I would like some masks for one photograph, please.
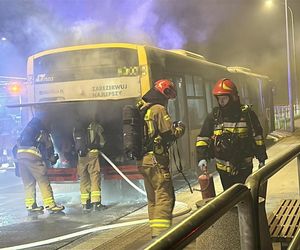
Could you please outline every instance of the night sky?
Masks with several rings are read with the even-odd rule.
[[[109,42],[129,42],[152,45],[167,49],[185,49],[203,55],[210,61],[229,66],[241,66],[249,68],[258,73],[270,76],[273,80],[277,89],[275,100],[276,104],[286,104],[287,90],[287,69],[284,0],[275,0],[272,8],[266,8],[264,0],[111,0],[0,0],[0,58],[0,75],[11,76],[26,76],[26,60],[28,56],[40,51],[58,47],[82,44]],[[300,0],[289,0],[289,4],[294,14],[296,51],[300,42]],[[300,66],[300,55],[297,59],[298,70]]]

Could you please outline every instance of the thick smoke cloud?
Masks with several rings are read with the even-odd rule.
[[[146,44],[168,49],[174,49],[183,48],[203,55],[210,61],[230,66],[236,65],[250,68],[256,72],[270,76],[278,87],[287,85],[285,26],[284,20],[284,9],[279,0],[273,9],[268,10],[263,6],[263,1],[253,0],[188,0],[184,1],[168,0],[126,0],[122,1],[116,0],[71,0],[2,0],[0,3],[1,19],[0,37],[6,37],[7,41],[0,41],[0,55],[2,59],[0,66],[0,74],[26,76],[26,58],[30,55],[43,50],[64,46],[93,43],[108,42],[130,42]],[[293,10],[295,18],[296,44],[300,43],[298,32],[300,3],[295,0],[289,0],[289,4]]]

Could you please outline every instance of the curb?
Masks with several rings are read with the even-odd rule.
[[[267,139],[272,139],[276,141],[277,141],[283,138],[287,137],[292,136],[292,133],[288,131],[280,130],[277,130],[273,131],[269,134],[267,135]]]

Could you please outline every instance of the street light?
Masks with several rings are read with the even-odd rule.
[[[294,119],[293,96],[292,91],[291,73],[290,52],[289,30],[288,14],[288,10],[290,11],[291,15],[292,32],[293,48],[294,71],[295,77],[295,81],[297,80],[296,73],[296,63],[294,35],[294,28],[293,13],[291,9],[288,5],[288,0],[284,0],[285,14],[286,35],[286,40],[287,56],[288,86],[288,97],[289,101],[290,121],[290,128],[291,132],[295,132]],[[272,0],[267,0],[266,3],[269,6],[273,5],[272,4]],[[298,102],[298,94],[296,91],[297,102]]]
[[[294,84],[296,96],[296,102],[297,108],[299,104],[298,93],[298,82],[297,75],[296,58],[296,54],[295,39],[294,22],[294,17],[292,9],[288,6],[287,5],[289,12],[290,10],[291,22],[291,29],[292,35],[293,59],[293,64],[294,76],[294,80],[295,86]]]
[[[290,118],[290,128],[291,132],[294,132],[295,129],[294,124],[294,112],[293,105],[292,88],[291,77],[290,58],[290,51],[289,34],[288,15],[288,7],[287,0],[285,0],[285,15],[286,29],[286,33],[287,51],[287,56],[288,74],[288,94],[289,100]]]

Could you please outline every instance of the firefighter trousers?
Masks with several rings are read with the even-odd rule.
[[[144,157],[139,170],[144,178],[144,182],[147,195],[148,203],[148,213],[151,230],[152,237],[156,237],[162,232],[166,230],[171,226],[172,220],[172,213],[174,208],[175,202],[175,198],[174,189],[168,165],[169,165],[169,156],[155,156],[152,154],[148,154]]]
[[[84,205],[88,203],[89,201],[92,203],[97,203],[101,202],[101,179],[100,170],[99,155],[99,151],[91,152],[91,151],[84,157],[79,157],[78,168],[77,166],[77,171],[80,178],[80,183],[81,203]]]
[[[55,203],[52,190],[47,174],[47,168],[45,162],[41,159],[34,156],[29,155],[25,158],[17,156],[18,158],[18,162],[20,175],[22,179],[25,191],[25,204],[27,209],[30,209],[36,206],[36,184],[37,182],[43,199],[44,207],[51,207],[55,206]]]

